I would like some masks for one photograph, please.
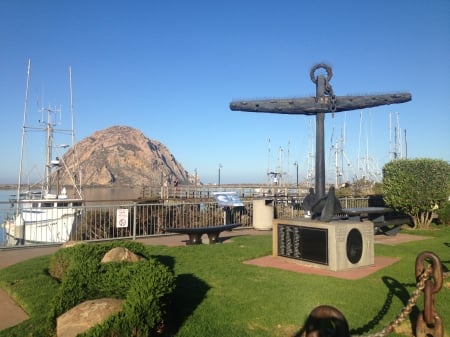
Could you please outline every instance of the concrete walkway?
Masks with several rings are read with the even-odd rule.
[[[7,267],[34,257],[53,254],[61,247],[58,246],[47,246],[49,247],[27,248],[15,248],[0,250],[0,269]],[[29,318],[27,314],[4,290],[0,288],[0,331],[16,325]],[[186,245],[188,235],[172,235],[168,236],[162,236],[139,239],[135,241],[150,245],[181,246]],[[221,241],[225,242],[237,236],[248,235],[271,235],[271,231],[259,231],[252,229],[236,229],[230,232],[222,232],[220,236]]]

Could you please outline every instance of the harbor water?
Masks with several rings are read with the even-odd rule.
[[[2,224],[5,219],[6,219],[8,215],[12,215],[13,209],[9,201],[10,199],[15,197],[16,193],[16,190],[12,189],[0,189],[0,224]],[[0,225],[0,242],[4,242],[6,234],[5,233],[2,227]]]

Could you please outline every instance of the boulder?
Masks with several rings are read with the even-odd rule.
[[[136,262],[144,258],[138,255],[137,255],[126,248],[122,247],[116,247],[107,252],[104,256],[101,261],[101,263],[116,262]]]
[[[67,248],[82,244],[85,244],[85,242],[81,241],[75,241],[71,240],[69,241],[68,241],[62,244],[63,245],[59,248]]]
[[[57,337],[73,337],[88,330],[92,327],[103,322],[112,315],[122,310],[122,299],[104,298],[100,299],[86,301],[76,306],[57,318]]]

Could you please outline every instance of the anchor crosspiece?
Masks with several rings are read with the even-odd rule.
[[[234,101],[230,103],[230,109],[234,111],[260,112],[265,113],[290,114],[316,115],[316,144],[315,167],[315,189],[317,198],[325,197],[325,162],[324,139],[324,125],[325,113],[331,113],[369,108],[378,106],[402,103],[410,101],[412,97],[410,93],[397,93],[376,95],[354,96],[335,96],[330,81],[332,77],[332,70],[330,66],[321,63],[314,66],[310,72],[311,81],[316,84],[316,96],[303,98],[274,99],[243,101]],[[316,71],[321,68],[325,70],[326,76],[323,74],[316,75]]]

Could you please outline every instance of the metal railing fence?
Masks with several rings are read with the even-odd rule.
[[[216,202],[209,201],[205,202],[200,201],[196,202],[169,201],[162,203],[114,202],[98,205],[88,205],[76,207],[76,222],[74,228],[70,234],[70,240],[77,241],[92,241],[122,239],[132,239],[160,235],[171,235],[164,232],[164,228],[192,228],[218,225],[228,223],[240,223],[242,228],[253,228],[253,199],[243,201],[244,207],[233,207],[225,209]],[[301,204],[304,198],[272,197],[274,208],[274,218],[302,218],[304,214]],[[9,246],[15,243],[8,242],[5,233],[4,223],[7,218],[12,218],[14,210],[9,203],[0,203],[0,249]],[[368,198],[342,198],[341,201],[342,207],[366,207],[372,203]],[[51,240],[44,244],[52,244]],[[40,245],[38,242],[32,245]]]
[[[213,226],[226,223],[239,223],[244,227],[252,227],[252,202],[245,202],[243,207],[236,207],[228,209],[224,209],[215,202],[204,202],[200,203],[188,203],[128,204],[93,206],[86,207],[80,214],[76,230],[72,234],[71,238],[76,241],[101,240],[146,237],[156,235],[165,235],[164,228],[193,228]]]
[[[123,239],[132,239],[160,235],[171,235],[164,232],[164,228],[192,228],[214,226],[226,223],[240,223],[242,228],[251,228],[253,205],[251,201],[245,201],[243,207],[222,208],[217,202],[176,202],[154,203],[115,203],[74,207],[76,211],[76,216],[74,228],[70,234],[70,241],[93,241]],[[3,220],[0,225],[0,248],[17,244],[7,239],[5,222],[7,218],[13,219],[13,209],[9,208],[3,203],[0,208],[0,214]],[[57,244],[57,241],[52,242],[51,237],[47,236],[49,239],[44,243],[27,243],[27,245]]]

